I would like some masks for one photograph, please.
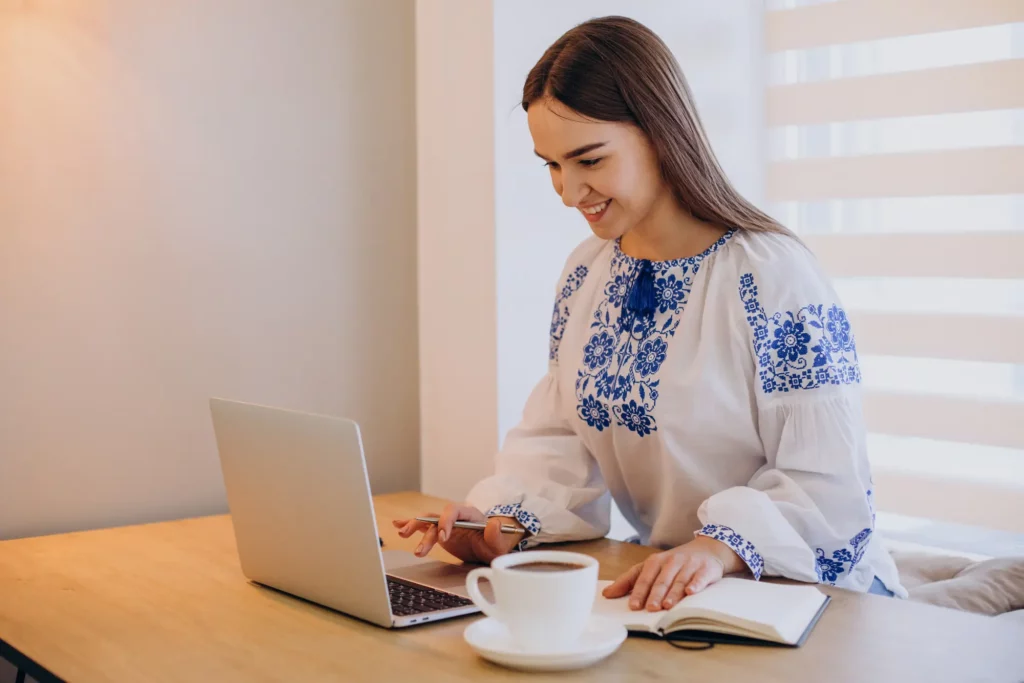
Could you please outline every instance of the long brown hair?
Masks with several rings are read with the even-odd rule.
[[[550,46],[528,75],[523,89],[522,106],[526,111],[531,104],[546,97],[552,97],[581,115],[594,120],[633,123],[648,136],[659,159],[661,173],[678,201],[696,218],[724,227],[791,235],[790,231],[742,197],[731,184],[716,159],[699,118],[690,90],[680,67],[669,49],[655,33],[639,22],[625,17],[610,16],[590,20],[571,29]]]

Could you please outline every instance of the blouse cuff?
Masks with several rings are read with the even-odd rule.
[[[491,508],[486,514],[488,518],[497,516],[510,517],[514,518],[525,528],[526,532],[523,539],[518,543],[514,550],[519,551],[525,550],[527,546],[531,536],[536,536],[540,531],[541,527],[539,519],[532,513],[522,508],[519,503],[512,504],[498,505]]]
[[[745,539],[731,528],[725,525],[707,524],[700,530],[695,532],[695,536],[705,536],[724,543],[730,547],[744,562],[750,570],[756,580],[760,580],[764,566],[764,562],[762,557],[756,550],[753,544]]]

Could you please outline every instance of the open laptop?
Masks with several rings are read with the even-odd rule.
[[[471,568],[418,558],[407,552],[381,550],[359,429],[353,421],[213,398],[209,401],[242,571],[248,579],[384,627],[403,627],[479,612],[465,592],[465,576]]]

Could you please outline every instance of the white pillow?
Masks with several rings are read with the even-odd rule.
[[[918,574],[924,581],[908,590],[910,599],[927,603],[981,614],[996,615],[1024,609],[1024,557],[997,558],[976,562],[968,560],[964,567],[955,568],[963,562],[951,562],[949,558],[933,557],[930,562],[923,562]],[[942,578],[943,573],[952,570],[953,574],[947,578]]]

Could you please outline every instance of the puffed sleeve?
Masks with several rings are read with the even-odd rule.
[[[703,527],[698,533],[727,543],[741,556],[755,576],[773,575],[811,582],[835,583],[840,580],[852,588],[867,588],[875,576],[858,576],[858,565],[872,540],[874,525],[858,359],[850,323],[834,291],[808,252],[793,239],[791,247],[760,264],[755,258],[749,271],[738,274],[736,315],[744,322],[738,328],[749,337],[758,427],[767,461],[745,486],[731,488],[709,497],[697,512]]]

